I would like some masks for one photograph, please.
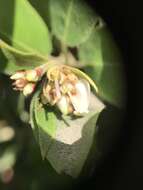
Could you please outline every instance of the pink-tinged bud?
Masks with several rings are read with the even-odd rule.
[[[29,83],[24,87],[23,92],[24,96],[27,96],[34,92],[34,91],[36,84],[32,83]]]
[[[31,82],[35,82],[39,80],[39,78],[38,74],[36,70],[27,70],[26,72],[26,76],[25,76],[28,81]]]
[[[35,69],[37,73],[37,76],[40,78],[44,73],[45,72],[43,68],[41,67]]]
[[[19,79],[18,79],[12,84],[18,89],[24,88],[24,87],[27,83],[27,81],[25,79],[21,78]]]
[[[78,115],[82,114],[87,113],[89,112],[88,107],[89,109],[90,92],[90,86],[88,82],[86,80],[82,79],[78,81],[75,85],[75,87],[76,93],[73,93],[69,92],[68,95],[69,93],[70,100],[73,106],[75,111],[73,112],[77,115]]]
[[[10,79],[15,80],[22,78],[26,77],[25,76],[25,71],[19,71],[17,72],[10,77]]]

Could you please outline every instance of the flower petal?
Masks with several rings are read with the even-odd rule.
[[[62,96],[61,98],[57,103],[57,105],[61,112],[65,115],[67,115],[69,111],[69,103],[66,97],[67,96]]]
[[[28,96],[29,95],[33,92],[35,88],[35,84],[33,83],[29,83],[24,87],[23,92],[24,96]]]
[[[25,76],[25,71],[18,71],[10,77],[10,79],[15,80],[22,78],[26,77]]]
[[[73,95],[72,93],[69,93],[69,96],[71,101],[76,113],[82,114],[83,113],[87,113],[89,112],[88,108],[89,106],[90,90],[90,86],[88,82],[86,80],[82,79],[78,81],[75,86],[76,92],[77,93]]]

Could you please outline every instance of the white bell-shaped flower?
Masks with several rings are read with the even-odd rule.
[[[78,114],[76,115],[80,114],[87,113],[89,112],[89,108],[90,94],[90,87],[89,83],[85,80],[84,79],[80,79],[75,85],[75,88],[76,92],[77,93],[73,94],[69,92],[69,95],[70,99],[75,111],[75,114]]]

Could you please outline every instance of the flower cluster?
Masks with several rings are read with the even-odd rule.
[[[62,113],[66,115],[72,113],[75,115],[80,115],[84,113],[88,113],[90,94],[90,86],[88,82],[84,79],[80,77],[78,77],[71,69],[70,71],[70,67],[62,66],[57,66],[52,68],[47,72],[47,76],[48,80],[44,83],[42,98],[44,103],[48,103],[51,105],[55,105],[59,108]]]
[[[51,67],[46,67],[46,65],[42,65],[42,66],[36,68],[32,70],[20,71],[17,72],[9,78],[13,79],[11,80],[15,80],[13,84],[15,90],[19,90],[22,91],[25,96],[29,95],[34,91],[37,81],[39,81],[44,74],[46,74],[46,77],[44,79],[44,83],[41,83],[42,90],[41,95],[41,102],[44,104],[48,104],[52,106],[56,106],[64,115],[72,114],[77,115],[81,115],[89,112],[90,94],[91,92],[90,88],[90,84],[96,88],[93,81],[84,73],[77,69],[76,68],[64,65],[54,65]]]
[[[45,71],[43,66],[39,67],[38,67],[32,70],[26,70],[26,71],[24,70],[18,71],[13,75],[10,77],[13,81],[14,79],[13,85],[13,89],[16,90],[22,91],[25,96],[31,95],[30,94],[35,91],[34,90],[37,82],[38,81],[39,81],[43,75]]]

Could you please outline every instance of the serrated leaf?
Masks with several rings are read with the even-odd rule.
[[[47,158],[55,170],[59,173],[64,173],[69,175],[73,177],[77,177],[80,173],[87,158],[92,142],[94,138],[95,129],[95,125],[100,112],[101,112],[104,106],[92,93],[91,98],[90,113],[83,117],[73,118],[70,116],[60,116],[53,112],[48,111],[39,104],[39,99],[35,100],[34,113],[31,108],[31,118],[35,117],[34,123],[34,127],[38,128],[38,137],[42,156]],[[48,116],[46,119],[46,114]]]
[[[76,0],[49,0],[49,6],[51,22],[51,26],[53,34],[65,45],[72,46],[76,46],[81,43],[82,43],[87,40],[91,33],[97,21],[97,17],[84,1]]]
[[[27,0],[15,0],[11,1],[5,0],[1,0],[0,3],[0,38],[4,39],[11,42],[14,47],[19,49],[23,51],[33,52],[37,53],[38,52],[44,55],[48,56],[51,52],[52,47],[50,37],[47,26],[46,25],[42,19],[38,14],[36,11]],[[6,67],[9,67],[8,70],[13,69],[11,65],[11,61],[10,63],[6,63],[6,61],[0,65],[0,70],[6,70]]]
[[[8,65],[7,66],[4,70],[4,73],[8,74],[12,74],[18,70],[27,69],[33,69],[33,68],[38,66],[42,64],[45,64],[48,60],[47,58],[37,53],[29,53],[21,51],[16,49],[11,46],[10,46],[4,42],[5,41],[0,40],[0,47],[5,56],[9,61]]]
[[[79,58],[81,62],[85,65],[85,71],[95,80],[99,90],[99,94],[103,99],[112,104],[119,107],[122,107],[124,103],[125,93],[124,75],[122,61],[121,56],[117,47],[110,33],[106,27],[105,25],[100,28],[101,29],[95,30],[92,33],[92,34],[89,39],[78,47]]]

